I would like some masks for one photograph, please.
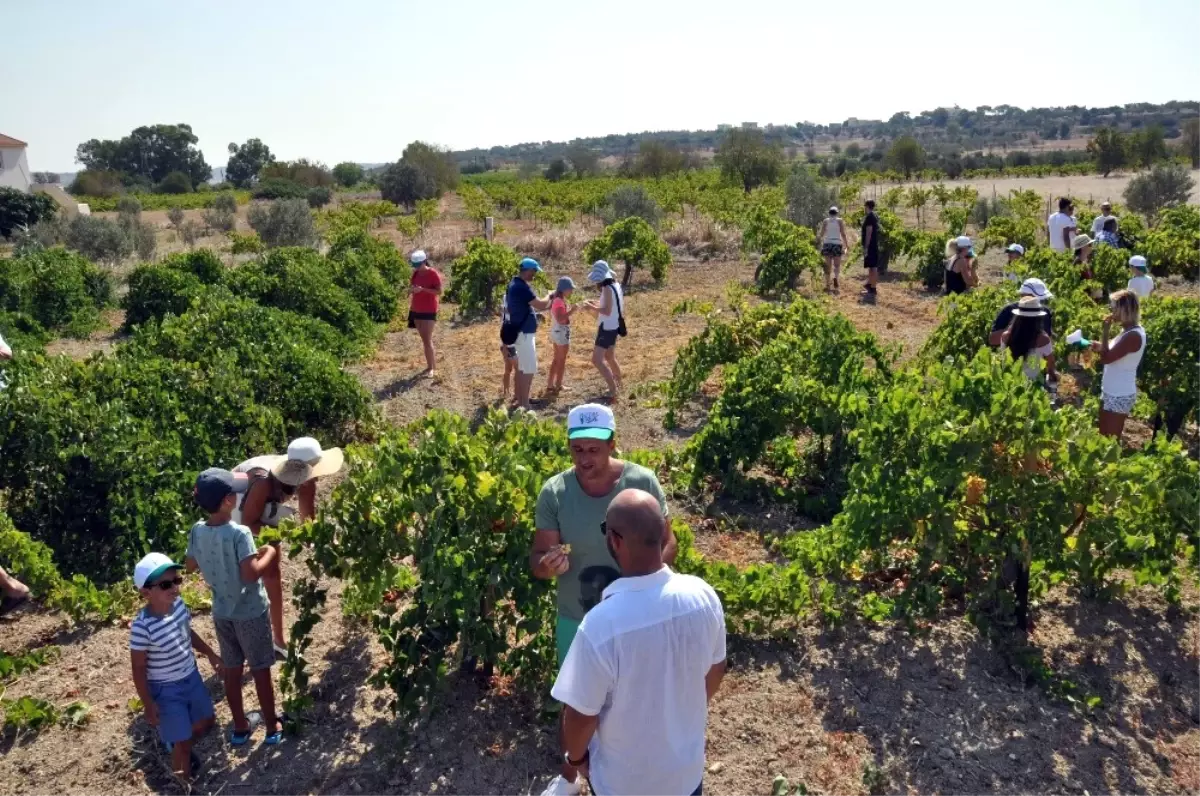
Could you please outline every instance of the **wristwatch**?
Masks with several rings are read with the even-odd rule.
[[[578,768],[588,763],[590,756],[590,750],[585,750],[584,756],[577,760],[573,760],[570,756],[569,751],[564,751],[563,756],[564,762],[569,766],[573,768]]]

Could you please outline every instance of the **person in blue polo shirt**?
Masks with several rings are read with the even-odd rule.
[[[517,370],[515,381],[514,404],[516,408],[530,410],[530,396],[534,377],[537,371],[537,362],[535,338],[538,322],[535,312],[549,309],[551,302],[551,293],[539,299],[529,284],[542,269],[537,261],[527,257],[520,262],[518,275],[513,277],[506,291],[505,304],[508,317],[501,329],[502,342],[509,347],[510,355],[516,358]]]

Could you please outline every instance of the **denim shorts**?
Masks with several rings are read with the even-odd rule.
[[[158,729],[161,740],[165,743],[173,744],[192,739],[193,725],[203,720],[214,717],[214,705],[197,668],[189,675],[179,680],[163,682],[149,681],[150,695],[158,711],[159,721]]]

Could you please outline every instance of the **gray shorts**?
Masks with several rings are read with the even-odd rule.
[[[223,666],[227,668],[239,668],[247,663],[251,672],[269,668],[276,662],[271,628],[268,611],[261,615],[256,618],[244,620],[213,618],[214,627],[218,636],[220,655]]]

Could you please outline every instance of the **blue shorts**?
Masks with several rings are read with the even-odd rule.
[[[214,717],[214,705],[197,668],[189,675],[179,680],[166,682],[149,682],[150,694],[157,708],[159,720],[159,734],[163,742],[173,744],[191,739],[194,724]]]

